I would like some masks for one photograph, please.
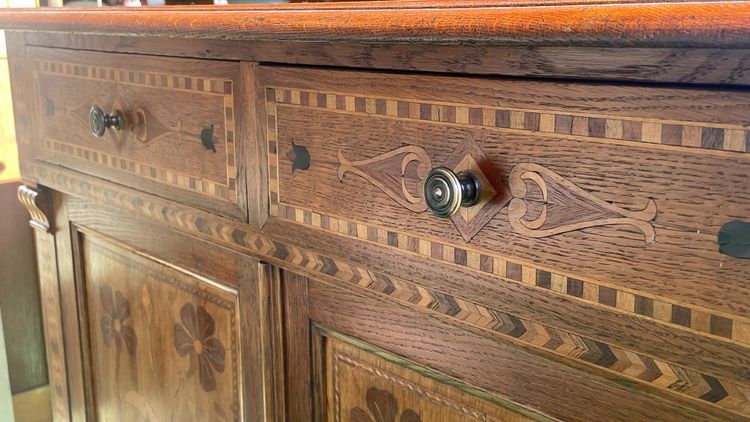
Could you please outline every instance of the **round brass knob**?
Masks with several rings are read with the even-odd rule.
[[[90,111],[89,117],[90,129],[92,134],[97,137],[102,137],[105,133],[107,128],[109,127],[119,131],[123,129],[124,123],[124,119],[121,113],[118,111],[108,115],[98,106],[93,106]]]
[[[468,207],[475,205],[479,201],[480,193],[479,180],[469,172],[462,172],[457,174],[450,169],[445,167],[436,167],[429,172],[425,180],[424,189],[424,195],[428,206],[434,215],[444,218],[450,217],[456,213],[461,206]]]

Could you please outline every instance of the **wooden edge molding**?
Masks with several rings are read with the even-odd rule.
[[[39,191],[31,188],[25,185],[19,185],[17,192],[18,199],[30,215],[29,225],[33,228],[45,232],[49,232],[50,228],[49,220],[46,214],[47,205],[43,203],[43,196],[41,199]]]
[[[244,61],[249,62],[278,63],[425,72],[443,72],[473,74],[558,78],[577,80],[636,81],[742,85],[750,83],[750,71],[743,66],[750,56],[750,49],[689,48],[623,48],[619,47],[491,46],[476,44],[445,44],[426,49],[424,45],[416,43],[372,43],[358,42],[339,44],[326,42],[262,41],[247,43],[240,40],[202,40],[190,38],[107,36],[91,37],[80,34],[67,34],[62,38],[55,32],[9,32],[7,36],[23,39],[28,45],[113,52]],[[636,70],[632,63],[640,63]]]
[[[38,164],[35,169],[41,181],[63,192],[85,197],[140,215],[176,230],[187,232],[260,257],[272,264],[329,280],[334,280],[344,285],[366,290],[384,299],[399,303],[487,332],[491,335],[530,348],[557,355],[600,370],[604,370],[621,378],[638,382],[743,416],[750,416],[750,386],[724,379],[690,368],[561,329],[543,324],[411,282],[356,266],[335,257],[328,256],[257,233],[248,226],[227,221],[215,221],[209,214],[133,192],[105,182],[98,182]]]
[[[210,39],[329,41],[406,42],[446,43],[467,42],[506,45],[574,45],[633,47],[714,47],[739,48],[750,45],[750,1],[732,2],[602,3],[582,2],[558,3],[550,7],[517,7],[534,6],[534,2],[498,3],[481,2],[474,6],[464,2],[454,6],[445,1],[436,7],[418,2],[405,2],[392,5],[373,5],[360,4],[326,7],[311,4],[288,7],[265,6],[182,8],[140,8],[136,10],[75,8],[7,11],[0,14],[0,28],[11,30],[30,30],[140,36],[174,36]]]

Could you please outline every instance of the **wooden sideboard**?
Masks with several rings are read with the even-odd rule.
[[[56,421],[335,421],[374,422],[481,421],[735,421],[750,419],[750,100],[750,3],[565,1],[415,2],[120,9],[67,9],[0,13],[7,40],[23,182],[18,192],[35,232],[53,410]]]

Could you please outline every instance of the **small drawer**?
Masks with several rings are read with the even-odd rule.
[[[31,47],[38,97],[36,119],[38,157],[42,160],[84,172],[237,219],[246,220],[236,144],[239,98],[240,64],[236,62],[211,61],[52,49]]]

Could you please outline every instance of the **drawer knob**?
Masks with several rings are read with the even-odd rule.
[[[425,180],[424,189],[424,195],[428,206],[431,210],[433,214],[439,217],[448,218],[455,214],[461,206],[468,207],[475,205],[479,201],[480,193],[479,179],[469,172],[461,172],[457,174],[449,168],[443,167],[436,167],[429,172]]]
[[[90,129],[93,135],[97,137],[102,137],[105,133],[108,127],[112,128],[118,131],[123,129],[124,125],[124,119],[121,113],[118,111],[108,115],[98,106],[93,106],[90,111],[89,119],[90,125]]]

